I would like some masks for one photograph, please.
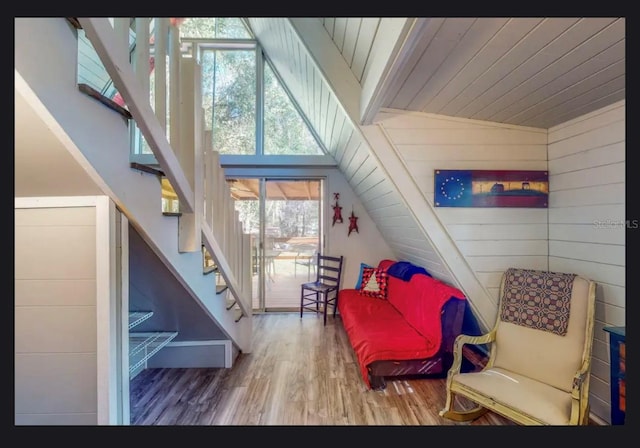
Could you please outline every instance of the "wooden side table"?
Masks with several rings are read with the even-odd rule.
[[[625,363],[626,365],[625,331],[625,327],[605,327],[604,330],[610,333],[610,378],[611,400],[611,425],[623,425],[625,420],[626,406]]]

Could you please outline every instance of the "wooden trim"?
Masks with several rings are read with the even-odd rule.
[[[22,208],[46,208],[69,207],[95,207],[102,196],[49,196],[45,197],[18,197],[14,198],[14,207],[19,209]]]
[[[118,369],[119,364],[118,355],[117,307],[116,309],[118,281],[116,273],[119,265],[116,255],[117,236],[115,224],[117,217],[117,209],[109,197],[105,196],[96,201],[96,245],[95,249],[96,267],[96,323],[97,331],[96,338],[97,398],[97,425],[109,425],[118,424],[118,395],[117,378],[120,373]]]
[[[95,89],[88,85],[83,83],[79,83],[78,87],[80,91],[97,100],[104,105],[121,115],[128,120],[132,118],[131,113],[126,109],[122,107],[109,98],[103,95]]]
[[[203,269],[203,274],[206,275],[213,273],[218,271],[218,267],[214,265],[210,266],[208,266]],[[226,284],[225,287],[226,289]]]
[[[73,26],[77,29],[82,29],[82,27],[76,17],[66,17],[67,21]]]
[[[164,173],[161,169],[157,169],[144,164],[142,164],[135,162],[131,162],[130,165],[131,168],[134,169],[152,174],[153,174],[159,177],[165,177]]]

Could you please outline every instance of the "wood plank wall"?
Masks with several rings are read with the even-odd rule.
[[[625,219],[625,102],[621,101],[612,105],[549,129],[550,206],[549,211],[549,266],[551,270],[575,272],[597,281],[596,310],[591,386],[591,411],[610,423],[609,356],[609,337],[602,327],[609,326],[625,326],[625,234],[627,230]]]
[[[96,315],[96,220],[95,207],[15,209],[15,425],[97,425],[97,338]]]
[[[376,120],[386,131],[429,204],[433,205],[434,187],[434,169],[480,169],[547,170],[546,151],[547,134],[545,130],[502,125],[484,122],[418,113],[401,113],[388,110],[379,114]],[[512,266],[535,269],[547,269],[547,209],[497,208],[462,208],[440,207],[434,209],[440,219],[483,285],[497,302],[500,277],[505,269]]]

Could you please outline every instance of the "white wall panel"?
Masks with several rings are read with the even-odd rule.
[[[565,137],[561,140],[553,137],[553,127],[549,132],[549,162],[564,156],[575,155],[591,149],[599,148],[621,142],[625,142],[625,131],[626,129],[624,120],[618,120],[603,126],[588,130],[582,129],[570,138]],[[563,128],[563,133],[565,134],[569,131]]]
[[[590,186],[578,188],[554,191],[550,194],[549,206],[554,208],[574,206],[610,204],[613,198],[620,203],[624,204],[626,195],[624,182],[601,185]]]
[[[625,206],[619,203],[619,198],[612,198],[614,202],[613,205],[590,205],[549,209],[549,223],[552,224],[562,223],[567,224],[588,224],[593,225],[594,229],[607,228],[611,226],[623,226],[625,218]]]
[[[448,230],[452,237],[459,242],[467,240],[500,240],[504,241],[515,240],[525,240],[529,238],[533,240],[547,240],[548,236],[548,229],[546,223],[532,224],[525,223],[519,224],[515,223],[505,224],[493,224],[479,224],[472,226],[465,224],[449,224]]]
[[[97,424],[97,328],[96,305],[96,218],[95,207],[62,207],[54,208],[15,209],[15,328],[14,332],[15,370],[15,424],[58,424],[62,421],[72,424]]]
[[[579,242],[554,241],[549,248],[549,257],[555,256],[615,265],[624,265],[625,255],[625,247],[622,245],[598,244]]]
[[[558,175],[562,173],[600,166],[612,163],[624,162],[625,158],[625,145],[624,140],[613,144],[587,150],[578,154],[567,155],[554,159],[554,175]]]
[[[606,326],[625,326],[625,273],[626,261],[625,234],[626,230],[625,187],[625,102],[621,101],[615,104],[558,126],[549,130],[549,172],[553,180],[551,207],[549,211],[549,266],[554,270],[579,273],[597,282],[596,322],[594,339],[591,395],[596,406],[592,405],[592,412],[605,421],[610,422],[609,357],[608,337],[602,329]]]
[[[602,185],[620,182],[624,182],[625,176],[625,161],[615,163],[558,174],[551,174],[549,177],[549,185],[550,191],[572,189],[597,185]],[[624,194],[621,201],[624,202]]]
[[[594,223],[574,224],[566,224],[556,223],[549,227],[549,239],[559,241],[573,241],[597,243],[620,244],[625,245],[625,234],[626,230],[624,226],[612,226],[599,228],[597,233],[593,231]]]

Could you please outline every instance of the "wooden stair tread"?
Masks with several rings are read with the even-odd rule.
[[[75,29],[82,29],[82,26],[76,17],[66,17],[67,21],[73,25]]]
[[[212,266],[208,266],[204,267],[203,272],[204,275],[207,275],[218,271],[218,267],[215,265],[210,265]]]
[[[126,109],[119,105],[109,98],[103,95],[98,91],[92,87],[86,84],[80,83],[78,87],[80,91],[97,100],[102,104],[113,110],[122,116],[127,120],[131,119],[132,117],[131,113]]]
[[[161,169],[155,168],[151,166],[135,162],[131,162],[130,165],[131,168],[134,169],[151,174],[153,174],[159,177],[165,177],[164,173]]]

